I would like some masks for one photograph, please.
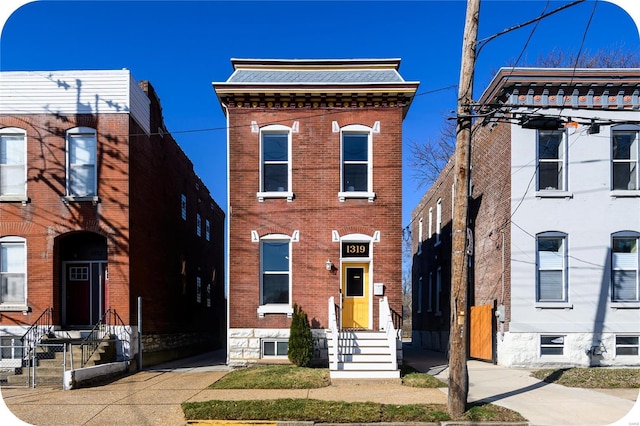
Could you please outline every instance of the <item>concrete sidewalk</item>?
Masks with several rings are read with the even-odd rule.
[[[11,412],[21,420],[33,425],[185,425],[180,403],[188,401],[202,401],[216,399],[235,400],[289,398],[309,398],[327,400],[368,401],[392,404],[433,403],[447,404],[446,390],[412,388],[389,382],[366,383],[341,381],[326,388],[294,390],[211,390],[206,388],[229,371],[224,364],[224,353],[219,351],[150,368],[103,386],[67,391],[48,389],[2,389],[2,395]],[[630,412],[634,404],[632,392],[624,398],[587,390],[565,388],[561,386],[545,384],[530,377],[528,371],[508,369],[476,361],[469,361],[470,384],[469,401],[483,401],[501,405],[519,412],[534,425],[603,425],[614,422]],[[420,371],[428,372],[446,380],[448,372],[443,354],[425,351],[407,345],[405,355],[406,362]],[[13,425],[6,416],[0,418],[1,425]],[[625,425],[633,424],[630,419]]]

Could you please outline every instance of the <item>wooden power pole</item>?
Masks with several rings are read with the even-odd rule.
[[[457,107],[457,121],[455,155],[455,187],[453,221],[451,272],[451,305],[449,371],[448,412],[453,417],[461,416],[465,412],[468,394],[467,348],[468,290],[468,260],[467,243],[469,184],[472,120],[473,77],[475,64],[480,0],[468,0],[463,41],[461,69]]]

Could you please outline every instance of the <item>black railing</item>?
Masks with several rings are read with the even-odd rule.
[[[395,330],[398,330],[400,334],[401,333],[403,328],[403,318],[402,314],[399,313],[394,310],[390,307],[389,309],[390,309],[393,325]]]
[[[81,366],[84,367],[96,352],[102,343],[111,341],[130,342],[130,335],[124,322],[114,309],[109,308],[103,315],[101,319],[96,323],[90,333],[83,340],[81,344],[82,350],[82,362]],[[129,336],[116,336],[118,328]]]
[[[33,350],[34,350],[35,346],[41,342],[42,337],[49,334],[53,328],[52,319],[53,307],[47,307],[20,339],[22,346],[28,349],[24,351],[23,356],[26,360],[30,355]]]

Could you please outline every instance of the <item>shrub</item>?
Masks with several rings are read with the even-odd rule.
[[[307,316],[300,306],[294,303],[293,308],[294,309],[290,329],[290,334],[288,346],[288,357],[291,362],[300,367],[310,367],[313,355],[313,338]]]

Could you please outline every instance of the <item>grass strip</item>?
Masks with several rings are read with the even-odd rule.
[[[320,368],[312,368],[298,367],[294,365],[277,365],[273,366],[263,366],[249,367],[232,371],[221,378],[208,387],[212,389],[308,389],[325,387],[330,385],[331,383],[328,369]]]
[[[273,400],[260,400],[226,401],[216,400],[200,402],[183,402],[182,407],[186,420],[231,420],[242,421],[255,420],[288,421],[312,421],[318,423],[366,423],[389,422],[437,422],[450,420],[445,404],[427,404],[389,405],[370,402],[347,402],[306,399],[277,399]],[[488,404],[471,407],[462,418],[456,420],[513,422],[525,420],[519,414],[507,409]]]
[[[545,382],[558,384],[569,387],[584,388],[605,388],[609,389],[618,388],[640,388],[640,369],[636,368],[620,368],[594,367],[592,368],[545,369],[532,371],[532,376]]]

